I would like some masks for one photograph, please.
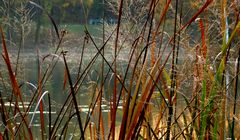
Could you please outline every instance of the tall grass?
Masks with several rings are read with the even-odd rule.
[[[2,56],[5,68],[0,72],[2,91],[0,91],[1,128],[0,139],[7,139],[92,139],[167,139],[240,139],[238,132],[239,128],[238,90],[239,58],[240,53],[238,45],[237,38],[240,28],[240,23],[238,17],[238,8],[235,16],[229,14],[230,9],[237,5],[237,1],[229,2],[224,0],[219,3],[211,0],[193,2],[180,0],[170,1],[150,0],[145,6],[145,17],[138,23],[133,24],[125,17],[127,6],[132,4],[131,1],[120,0],[117,6],[118,23],[114,25],[112,30],[103,24],[103,34],[101,42],[89,33],[89,26],[85,25],[85,35],[81,44],[81,52],[74,54],[63,45],[68,35],[66,30],[61,31],[49,13],[43,7],[31,1],[30,4],[46,12],[55,31],[57,39],[55,49],[47,55],[41,56],[39,48],[37,54],[37,85],[25,80],[23,84],[19,84],[20,78],[13,71],[14,66],[18,67],[21,60],[19,53],[16,66],[14,64],[7,46],[4,29],[0,28],[2,48]],[[63,80],[61,89],[66,97],[57,107],[54,103],[56,99],[47,86],[59,63],[63,64]],[[35,118],[40,122],[40,130],[34,130]],[[86,61],[87,52],[89,48],[95,53]],[[219,17],[215,19],[216,24],[220,21],[219,27],[215,27],[215,23],[209,23],[215,16]],[[81,95],[87,95],[90,102],[86,104]],[[191,14],[185,9],[187,5],[192,5]],[[211,9],[221,9],[216,14]],[[235,64],[230,63],[232,59],[236,60]],[[230,25],[229,17],[234,24]],[[73,66],[71,61],[77,61]],[[24,90],[24,85],[29,90]],[[97,60],[101,60],[100,66]],[[96,77],[91,79],[92,74]],[[111,51],[113,55],[109,58]],[[56,109],[56,114],[52,114]],[[122,65],[123,61],[127,64]],[[86,92],[85,85],[88,87]],[[79,57],[70,57],[75,55]],[[98,69],[94,68],[96,64]]]

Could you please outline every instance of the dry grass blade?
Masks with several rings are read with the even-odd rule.
[[[161,73],[162,72],[159,68],[160,59],[159,58],[156,62],[149,75],[150,75],[147,79],[145,84],[143,86],[143,93],[141,95],[139,100],[136,104],[136,106],[134,110],[129,109],[130,113],[132,110],[133,114],[131,121],[132,120],[129,125],[129,129],[128,127],[127,132],[126,138],[129,139],[131,137],[132,137],[134,129],[137,124],[142,113],[142,111],[146,103],[147,105],[148,101],[148,98],[149,100],[153,92],[152,89],[154,89],[156,83],[153,81],[158,81],[159,76]]]
[[[28,126],[27,119],[27,117],[25,115],[23,116],[19,108],[18,102],[18,98],[19,98],[21,103],[22,103],[23,109],[25,112],[26,110],[24,106],[24,101],[23,101],[20,89],[15,75],[14,74],[11,66],[11,62],[9,57],[6,44],[3,31],[2,28],[2,26],[0,26],[0,30],[2,42],[3,53],[2,55],[5,62],[6,63],[9,76],[11,83],[11,85],[13,89],[14,94],[16,98],[15,105],[15,109],[17,110],[21,117],[26,127]],[[32,132],[29,128],[28,131],[30,139],[33,139]],[[21,122],[19,126],[20,128],[21,124]],[[18,130],[19,128],[16,129]],[[15,131],[17,132],[19,131]],[[18,133],[14,133],[16,134]]]
[[[113,67],[114,62],[115,64],[116,59],[114,59],[112,64],[109,63],[107,59],[102,53],[102,51],[108,42],[109,40],[112,36],[114,32],[112,33],[100,49],[98,48],[96,43],[91,35],[85,27],[86,31],[85,32],[92,42],[94,46],[97,50],[97,54],[94,56],[92,60],[84,71],[83,73],[84,75],[86,71],[90,69],[89,68],[96,60],[99,55],[103,58],[104,62],[106,63],[109,68],[110,72],[111,70],[112,72],[117,74]],[[123,88],[127,93],[128,91],[128,90],[123,83],[123,82],[118,75],[117,77],[116,75],[117,82],[121,82],[120,83],[123,87]],[[82,79],[81,75],[78,79],[80,80],[81,79]],[[77,81],[77,82],[78,83],[80,81]],[[76,83],[75,85],[77,85]]]
[[[153,43],[151,49],[151,65],[152,67],[155,63],[156,59],[155,55],[156,47],[156,32],[154,32],[153,35]]]
[[[224,83],[223,81],[224,90],[223,88],[222,94],[224,97],[222,99],[221,111],[220,116],[220,121],[219,119],[220,123],[219,126],[221,128],[219,132],[220,134],[219,139],[224,140],[226,138],[225,134],[227,134],[223,131],[226,129],[225,123],[226,125],[225,121],[226,117],[227,99],[227,88],[225,84]],[[226,8],[227,10],[227,2],[226,0],[222,0],[221,3],[221,24],[222,30],[224,34],[223,35],[223,44],[227,44],[225,43],[227,42],[229,37],[228,28],[229,28],[227,24],[228,24],[227,17],[226,18],[227,13]],[[223,71],[225,72],[223,73],[226,73],[226,78],[227,80],[227,76],[228,70],[227,69]],[[228,50],[229,53],[230,49],[230,47]]]
[[[235,75],[236,77],[234,83],[234,98],[233,113],[232,124],[231,128],[232,126],[231,131],[231,138],[234,139],[235,139],[235,133],[234,135],[235,125],[235,119],[234,115],[235,117],[237,113],[237,100],[239,96],[238,93],[238,85],[239,81],[237,80],[239,80],[238,76],[239,72],[240,60],[240,48],[238,48],[238,57],[235,64]]]
[[[22,101],[22,96],[20,91],[19,86],[17,82],[16,78],[14,74],[11,66],[11,62],[9,57],[6,44],[3,31],[1,26],[0,25],[0,29],[2,41],[2,45],[3,53],[2,55],[4,59],[7,66],[7,67],[9,74],[10,79],[13,89],[14,93],[16,97],[17,98],[15,99],[20,98],[20,101]]]
[[[4,138],[1,132],[0,134],[0,139],[3,140]]]
[[[49,119],[48,117],[49,121],[49,124],[48,122],[49,130],[48,128],[49,133],[48,131],[49,135],[49,139],[52,135],[51,127],[52,129],[51,125],[52,126],[51,124],[52,120],[51,110],[52,111],[51,107],[51,103],[50,94],[48,94],[48,103],[49,107],[48,105],[49,110],[48,108],[49,112],[49,117],[48,115]]]
[[[29,1],[29,3],[37,7],[45,12],[49,18],[53,25],[58,38],[59,40],[60,38],[60,36],[58,28],[53,18],[52,17],[43,7],[36,3],[32,1]]]
[[[75,93],[73,84],[71,78],[70,74],[66,60],[65,56],[65,52],[62,52],[65,66],[67,73],[69,84],[70,85],[71,93],[75,109],[77,117],[78,123],[79,123],[79,127],[81,132],[81,138],[79,138],[84,140],[85,138],[84,134],[83,127],[81,119],[80,112],[78,108],[78,105]]]
[[[63,86],[63,90],[67,88],[66,87],[68,79],[67,75],[67,71],[68,70],[64,69],[64,73]]]
[[[32,18],[33,25],[29,29],[29,34],[33,36],[35,30],[36,38],[41,39],[35,44],[44,56],[32,54],[32,49],[28,50],[28,46],[32,45],[31,38],[24,38],[24,27],[15,23],[21,15],[16,15],[11,8],[16,8],[21,2],[12,3],[8,1],[13,5],[8,5],[7,1],[0,2],[6,5],[0,5],[0,15],[6,7],[9,26],[5,22],[5,15],[1,18],[3,26],[7,27],[6,32],[0,27],[3,63],[5,67],[0,71],[0,115],[2,121],[0,139],[34,139],[35,135],[43,139],[115,139],[123,140],[136,139],[190,139],[215,139],[239,138],[240,136],[237,132],[240,128],[237,124],[239,120],[237,104],[239,79],[240,53],[240,48],[235,48],[239,43],[236,36],[240,35],[239,8],[239,2],[223,0],[219,2],[212,0],[193,1],[189,0],[125,0],[95,0],[87,0],[76,3],[72,1],[27,1],[21,13],[31,7],[36,16],[44,16],[38,19]],[[67,16],[79,8],[81,7],[79,14],[85,15],[86,19],[74,19],[76,15]],[[60,31],[58,26],[66,23],[70,33],[66,36],[67,30]],[[48,94],[48,105],[43,104],[43,99]],[[28,67],[29,60],[34,63],[34,67]],[[22,59],[20,64],[20,51],[24,51]],[[63,97],[55,98],[58,93],[62,93]],[[18,47],[18,51],[10,46]],[[96,8],[105,12],[95,11]],[[109,7],[111,11],[104,11]],[[39,46],[46,46],[47,50]],[[35,124],[39,128],[36,132]],[[53,18],[59,19],[56,23]],[[94,23],[96,18],[99,23]],[[48,39],[45,35],[50,35]],[[232,60],[236,60],[234,65]]]
[[[170,94],[168,110],[168,114],[167,127],[167,131],[166,140],[169,140],[170,138],[171,127],[172,119],[174,113],[173,112],[174,100],[173,102],[174,98],[175,94],[176,96],[176,83],[177,79],[176,78],[177,76],[176,69],[177,71],[176,67],[176,63],[178,59],[177,56],[176,51],[177,45],[176,47],[177,43],[176,45],[177,39],[176,41],[177,37],[177,33],[176,35],[177,29],[177,24],[178,8],[178,4],[179,4],[178,0],[176,0],[175,8],[175,12],[174,29],[174,34],[173,41],[172,54],[171,71],[171,85]]]
[[[116,35],[115,41],[114,54],[115,63],[114,64],[114,86],[113,90],[112,105],[110,108],[111,108],[111,129],[110,127],[111,132],[110,132],[112,136],[112,139],[115,139],[115,131],[116,119],[117,97],[117,82],[118,78],[117,71],[117,57],[118,47],[119,35],[121,22],[123,6],[123,0],[120,0],[120,4],[118,16],[117,30]]]
[[[161,15],[160,20],[157,27],[157,32],[159,30],[160,26],[161,25],[164,20],[165,22],[165,17],[169,8],[170,4],[171,4],[171,0],[168,0],[164,7],[164,9]]]
[[[88,31],[86,27],[86,33],[87,37],[85,39],[89,37],[98,51],[93,57],[91,61],[88,64],[85,69],[83,69],[82,73],[77,76],[78,77],[77,80],[74,85],[74,89],[76,89],[76,93],[80,88],[83,82],[83,79],[85,79],[87,75],[90,71],[91,68],[96,61],[98,56],[101,55],[106,63],[107,63],[110,68],[108,72],[109,73],[111,69],[113,72],[112,65],[110,65],[106,59],[102,54],[101,51],[106,45],[110,38],[112,37],[113,33],[108,37],[106,41],[102,46],[100,49],[98,49],[96,44],[91,36]],[[54,122],[53,126],[51,130],[51,138],[54,138],[56,134],[58,129],[59,129],[61,123],[66,113],[70,106],[71,105],[68,105],[71,94],[72,93],[70,93],[65,101],[62,106],[57,117]],[[84,133],[89,123],[90,119],[91,116],[96,105],[97,101],[91,103],[90,107],[92,106],[92,111],[89,111],[88,112],[86,119],[84,129]],[[125,86],[124,88],[126,89]],[[98,96],[97,99],[99,98]],[[66,108],[67,105],[67,110]],[[88,109],[90,110],[90,108]],[[59,44],[60,46],[60,43]],[[106,78],[105,79],[106,81]]]
[[[41,96],[43,96],[42,91],[42,81],[41,77],[42,79],[41,72],[41,67],[39,55],[39,49],[37,52],[38,60],[37,58],[38,66],[38,95],[39,99],[41,99]],[[43,110],[44,112],[43,102],[42,100],[39,100],[40,102],[39,108],[40,112],[40,117],[41,129],[42,139],[44,139],[44,135],[46,131],[45,128],[44,121],[44,117]]]
[[[6,110],[6,106],[5,108],[4,102],[2,98],[2,94],[0,91],[0,110],[3,123],[5,127],[6,127],[4,131],[4,135],[7,140],[9,140],[9,132],[7,131],[10,131],[10,134],[14,135],[13,134],[13,127],[9,121],[6,121],[9,119],[6,113],[7,113]]]
[[[124,139],[125,134],[127,125],[128,124],[127,119],[128,119],[128,115],[132,113],[129,112],[129,108],[131,97],[130,92],[131,94],[131,88],[130,88],[129,93],[128,91],[127,97],[124,97],[126,101],[125,102],[123,108],[123,114],[122,121],[120,129],[119,139]],[[123,82],[124,84],[127,78],[129,69],[130,69],[130,65],[132,61],[134,56],[134,52],[136,51],[137,43],[139,39],[139,38],[135,40],[133,45],[132,54],[131,52],[130,57],[128,65],[126,71],[126,73],[123,79]],[[130,85],[129,87],[133,87],[132,86],[133,80],[133,76],[132,79],[130,81]],[[136,64],[133,70],[134,72],[136,69]],[[119,104],[119,101],[121,96],[119,96],[118,102]],[[123,91],[123,85],[122,88],[120,91]]]
[[[206,8],[214,1],[212,0],[207,0],[206,2],[198,11],[185,25],[183,25],[179,31],[183,30],[184,28],[188,26],[197,19],[199,15],[203,13]]]
[[[205,40],[205,31],[204,24],[202,19],[199,20],[199,25],[201,32],[202,46],[202,47],[201,51],[204,59],[206,59],[207,55],[207,48]]]

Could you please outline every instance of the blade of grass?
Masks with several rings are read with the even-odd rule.
[[[222,58],[219,66],[215,75],[214,83],[213,84],[212,88],[210,92],[210,95],[206,112],[204,112],[202,118],[200,135],[201,139],[204,139],[204,137],[203,137],[206,131],[207,126],[207,122],[209,118],[208,116],[211,111],[212,111],[213,107],[214,100],[217,93],[217,90],[221,85],[223,78],[223,74],[225,70],[227,57],[227,51],[230,46],[231,43],[236,33],[240,28],[240,22],[239,22],[233,31],[227,43],[225,44],[223,43],[222,49],[221,54],[222,52]]]
[[[150,7],[148,13],[148,17],[146,21],[149,21],[150,22],[149,29],[147,37],[147,42],[150,42],[150,40],[152,36],[151,37],[153,26],[154,17],[155,11],[154,13],[156,5],[155,4],[155,0],[152,0],[150,4]],[[148,51],[148,47],[143,48],[145,49],[144,55],[143,58],[143,63],[144,65],[147,55]]]
[[[199,107],[200,103],[201,102],[199,97],[201,96],[199,95],[198,95],[200,90],[203,85],[203,84],[200,83],[203,81],[204,68],[203,63],[202,65],[199,61],[199,56],[201,56],[201,54],[199,46],[197,44],[196,49],[195,61],[196,61],[194,65],[194,69],[193,72],[194,76],[193,91],[193,96],[197,98],[193,99],[195,100],[194,106],[195,110],[189,109],[190,114],[191,112],[191,117],[194,118],[199,110],[197,108]],[[197,132],[198,130],[197,123],[195,120],[193,123],[195,127],[195,131]],[[194,129],[194,127],[191,127],[190,130],[190,136],[192,136]],[[197,121],[201,122],[200,121],[200,116]],[[202,91],[202,96],[204,92],[205,91]],[[202,99],[205,99],[205,95],[204,98]],[[204,103],[203,101],[202,103]]]
[[[6,63],[9,76],[11,83],[11,85],[13,89],[14,94],[16,98],[15,105],[15,110],[17,110],[20,115],[22,119],[22,120],[27,127],[28,125],[27,117],[24,114],[23,116],[19,108],[18,103],[18,98],[19,98],[21,103],[22,103],[24,113],[26,111],[25,109],[24,102],[22,98],[21,92],[15,75],[14,74],[11,66],[11,62],[9,57],[6,44],[4,35],[1,24],[0,26],[0,30],[2,42],[2,47],[3,51],[2,55],[5,62]],[[29,128],[28,130],[27,128],[30,139],[33,139],[32,132]],[[22,123],[20,123],[19,127],[20,127]],[[16,136],[17,132],[17,130],[15,134]],[[18,131],[18,128],[17,129]]]
[[[118,11],[119,9],[118,17],[117,28],[115,41],[114,52],[114,61],[115,59],[114,68],[114,83],[113,94],[112,101],[113,105],[111,107],[111,129],[110,129],[111,131],[112,139],[115,139],[115,135],[116,115],[116,110],[117,94],[117,82],[118,78],[117,71],[117,56],[119,36],[121,22],[123,6],[123,0],[120,0],[120,5]]]
[[[42,87],[41,72],[42,67],[41,69],[41,67],[39,55],[39,50],[37,50],[37,55],[38,59],[37,57],[38,71],[38,95],[39,99],[41,98],[42,94]],[[44,112],[43,102],[41,99],[40,102],[39,107],[40,115],[41,131],[42,139],[44,140],[44,135],[46,131],[45,128],[44,121],[44,117],[43,110]]]
[[[167,131],[166,140],[169,140],[170,138],[170,132],[173,114],[173,104],[174,106],[173,100],[174,94],[177,94],[175,93],[176,87],[176,79],[177,81],[176,76],[176,63],[175,63],[177,58],[176,57],[176,45],[177,33],[176,35],[177,29],[177,24],[178,8],[178,0],[176,0],[175,7],[175,12],[174,29],[174,34],[173,43],[172,54],[171,71],[171,85],[170,94],[168,110],[167,128]]]
[[[9,138],[10,135],[9,134],[10,131],[10,134],[13,134],[13,128],[11,124],[7,122],[9,121],[6,121],[10,118],[8,118],[6,112],[6,108],[4,104],[4,102],[2,98],[2,92],[0,92],[0,102],[1,104],[0,108],[1,116],[3,123],[4,126],[6,127],[4,131],[4,135],[7,140],[9,140],[10,136]]]
[[[69,85],[70,85],[71,93],[75,109],[78,120],[80,130],[81,134],[81,138],[79,138],[84,140],[85,139],[82,123],[80,113],[78,107],[77,99],[76,98],[73,84],[71,78],[67,63],[66,61],[65,54],[66,53],[62,52],[65,66],[67,72]]]
[[[144,90],[141,95],[139,99],[139,100],[135,106],[136,106],[134,110],[130,110],[128,111],[133,112],[132,120],[129,125],[129,129],[128,127],[126,138],[129,139],[133,134],[134,129],[137,124],[139,118],[141,114],[142,110],[144,106],[147,102],[146,100],[151,96],[153,92],[152,90],[155,84],[153,86],[153,81],[157,81],[158,78],[160,73],[163,71],[161,70],[159,70],[159,66],[160,60],[159,58],[156,62],[149,75],[150,75],[147,79],[145,85],[143,85],[143,88]],[[137,91],[136,89],[135,93]]]
[[[29,1],[29,3],[37,7],[46,13],[48,17],[52,23],[52,24],[54,27],[56,34],[59,40],[60,38],[60,36],[58,28],[53,18],[52,17],[43,7],[36,3],[32,1]]]
[[[220,114],[220,119],[219,121],[221,122],[219,126],[221,128],[219,134],[220,132],[220,137],[218,137],[222,140],[226,139],[226,131],[224,131],[226,128],[225,123],[225,119],[228,117],[226,116],[230,117],[226,114],[229,114],[226,109],[228,108],[227,106],[228,102],[227,98],[229,97],[228,85],[229,73],[228,75],[229,71],[227,68],[224,72],[226,78],[226,82],[223,81],[223,86],[224,88],[222,93],[223,97],[222,102],[222,106],[221,110],[222,110]],[[221,3],[221,20],[223,35],[223,44],[227,44],[225,43],[228,42],[229,36],[229,29],[227,15],[227,2],[228,1],[224,0]],[[227,56],[229,55],[230,47],[228,49]]]
[[[40,97],[35,108],[30,122],[28,128],[31,128],[32,124],[33,121],[38,108],[43,98],[46,94],[50,94],[49,93],[48,91],[45,91]]]
[[[238,76],[239,72],[240,60],[240,48],[238,48],[238,57],[235,64],[235,75],[236,77],[234,83],[234,98],[233,113],[232,123],[231,134],[231,139],[235,139],[234,131],[235,129],[235,117],[234,117],[236,114],[237,106],[238,90],[238,82],[239,84],[238,80],[239,80]]]
[[[204,59],[206,59],[207,55],[207,48],[205,38],[205,29],[204,24],[202,19],[199,20],[199,25],[201,32],[202,46],[201,51]]]
[[[49,117],[48,115],[49,121],[48,125],[49,129],[48,132],[49,130],[49,139],[52,134],[52,130],[51,132],[52,128],[52,124],[51,126],[52,120],[51,110],[52,111],[51,107],[52,109],[51,105],[51,101],[50,94],[48,94],[48,105],[49,115],[48,113]]]
[[[76,89],[76,93],[77,93],[81,86],[83,82],[90,70],[90,69],[93,65],[93,64],[97,59],[97,57],[102,53],[100,53],[103,48],[104,48],[111,37],[112,37],[113,33],[109,36],[103,46],[99,49],[97,47],[97,46],[92,37],[90,36],[89,35],[87,28],[85,28],[86,30],[86,35],[90,37],[91,41],[92,40],[94,45],[98,50],[98,52],[96,53],[92,59],[88,64],[86,67],[77,79],[74,85],[74,89]],[[56,118],[52,128],[52,133],[51,138],[54,138],[58,129],[59,128],[62,121],[66,113],[70,106],[68,105],[71,94],[68,94],[68,96],[64,103],[63,104],[59,112],[59,113]],[[90,120],[90,116],[91,116],[93,112],[92,111],[89,111],[87,115],[88,117],[86,119],[84,129],[84,133],[86,129]],[[105,61],[110,67],[109,71],[107,72],[109,73],[112,67],[112,65],[110,65],[104,56],[103,57]],[[96,104],[98,102],[94,102],[89,106],[93,106],[92,109],[93,111]],[[47,76],[46,75],[46,71],[45,74],[43,77]],[[66,108],[67,105],[67,110]],[[90,108],[88,109],[90,110]],[[61,115],[61,119],[60,117]],[[60,46],[60,43],[59,44]],[[105,79],[106,81],[106,78]]]
[[[68,80],[67,73],[66,69],[64,69],[64,73],[63,86],[63,90],[67,89],[66,88],[67,82]]]
[[[178,34],[177,38],[176,39],[176,56],[175,60],[176,70],[174,71],[175,79],[174,77],[175,81],[175,86],[176,90],[175,94],[173,98],[173,103],[175,104],[174,111],[174,116],[172,117],[176,118],[177,116],[177,111],[179,107],[178,104],[178,98],[177,89],[178,91],[180,86],[180,82],[178,82],[180,78],[179,77],[179,73],[180,73],[178,68],[179,62],[180,59],[181,61],[181,58],[179,58],[180,42],[182,37],[181,34],[181,30]],[[183,7],[184,1],[179,0],[179,2],[178,0],[179,6],[177,7],[179,10],[179,23],[177,22],[178,18],[176,20],[176,29],[177,31],[177,27],[178,29],[180,24],[180,26],[182,25],[182,21]],[[177,128],[174,127],[173,135],[175,135],[176,131]],[[178,122],[177,124],[178,127],[181,131],[181,128]],[[185,136],[186,135],[183,135],[184,139],[186,139]],[[176,14],[178,15],[177,12]],[[178,26],[177,24],[179,24]]]
[[[63,126],[63,128],[60,134],[60,138],[62,138],[64,135],[65,131],[66,131],[69,124],[71,120],[76,114],[76,112],[74,113],[68,117],[68,120],[66,122]]]
[[[127,125],[128,124],[127,120],[128,118],[129,108],[131,96],[131,92],[132,88],[131,89],[133,82],[134,74],[133,74],[131,80],[130,79],[130,84],[129,86],[130,88],[126,98],[127,98],[126,101],[125,105],[123,109],[123,116],[121,125],[120,130],[119,139],[124,139],[125,134]],[[137,44],[139,40],[139,38],[137,38],[134,42],[132,46],[133,46],[132,49],[130,56],[129,62],[126,70],[126,73],[123,79],[123,84],[126,81],[127,77],[127,72],[129,71],[131,62],[132,62],[134,54],[136,50]],[[133,73],[136,70],[136,64],[133,69]],[[123,86],[122,86],[120,91],[124,90],[123,89]],[[118,104],[120,99],[120,97],[118,100]]]
[[[162,68],[158,68],[161,58],[161,57],[158,58],[156,62],[154,68],[153,66],[152,70],[149,75],[150,77],[150,79],[146,80],[148,81],[148,80],[153,79],[151,80],[155,81],[151,73],[153,72],[154,74],[157,70],[158,72],[159,73],[157,77],[159,77],[160,76],[162,72],[164,67],[165,67],[170,56],[171,52],[167,55],[166,59],[161,67]],[[131,120],[133,120],[134,121],[129,124],[128,125],[128,126],[132,125],[132,127],[127,129],[129,129],[126,133],[128,138],[134,136],[132,135],[134,130],[133,130],[135,125],[137,125],[137,119],[135,118]],[[127,111],[132,113],[132,112],[136,113],[135,116],[136,117],[137,117],[142,113],[141,111],[142,103],[145,103],[145,101],[139,101],[141,102],[136,105],[137,107],[139,104],[139,107],[137,111],[135,110]],[[139,57],[137,59],[134,67],[136,67],[138,62],[139,62],[140,58],[140,57],[144,52],[145,48],[144,47],[140,53]],[[146,82],[145,86],[146,85],[148,86],[150,85],[149,82]],[[147,99],[149,99],[149,96],[150,98],[153,92],[152,91],[150,95],[149,95]],[[142,96],[147,96],[146,95],[147,93],[142,93]],[[156,82],[155,85],[151,88],[154,89],[153,87],[156,86]],[[132,119],[132,115],[127,115],[130,116]],[[142,89],[146,89],[148,88],[144,88]],[[137,92],[136,88],[135,89]],[[149,43],[148,45],[150,45]],[[147,89],[146,91],[148,91]],[[142,97],[144,98],[146,97]]]
[[[20,101],[23,102],[22,97],[17,81],[15,76],[12,70],[11,63],[8,53],[6,44],[4,34],[1,26],[0,25],[0,29],[2,41],[2,45],[3,53],[2,55],[4,59],[7,66],[8,71],[10,79],[14,93],[16,97],[16,104],[18,105],[18,101],[17,99],[20,98]]]

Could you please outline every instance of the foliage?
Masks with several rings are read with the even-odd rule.
[[[64,9],[75,5],[74,1],[46,1],[42,6],[38,3],[30,2],[34,9],[41,9],[54,28],[52,32],[56,36],[52,41],[56,46],[46,53],[41,53],[41,48],[37,49],[37,54],[30,59],[36,60],[37,70],[35,83],[21,78],[16,69],[21,66],[14,62],[6,42],[7,25],[0,28],[4,69],[0,71],[0,86],[2,90],[0,94],[0,110],[2,123],[1,128],[0,139],[33,139],[37,136],[43,139],[70,139],[74,138],[87,139],[198,139],[239,139],[240,135],[236,132],[240,131],[239,123],[238,92],[239,88],[238,77],[239,72],[240,52],[238,38],[240,28],[238,2],[236,1],[229,2],[225,0],[218,2],[212,0],[198,1],[168,0],[164,2],[157,0],[147,1],[143,0],[129,1],[119,0],[121,1],[108,1],[109,6],[117,16],[117,24],[111,25],[104,23],[98,26],[102,33],[95,36],[90,32],[96,30],[93,26],[83,25],[85,33],[80,35],[82,40],[75,48],[65,45],[69,41],[69,36],[78,34],[68,34],[68,30],[61,30],[51,14],[51,9],[60,3]],[[48,87],[52,77],[58,77],[60,95],[65,96],[60,104],[56,103],[57,98]],[[91,1],[81,1],[85,8],[85,15],[92,15],[86,11],[95,4]],[[38,117],[40,129],[35,130],[35,118]],[[62,74],[56,73],[56,69],[62,70]],[[44,5],[50,2],[52,5]],[[87,100],[82,96],[88,96]],[[186,9],[187,4],[190,9]],[[59,63],[63,67],[58,67]],[[77,26],[74,30],[81,27]]]

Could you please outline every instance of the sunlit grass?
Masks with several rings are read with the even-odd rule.
[[[240,49],[232,46],[239,46],[236,42],[240,28],[240,23],[237,17],[230,17],[237,20],[230,32],[226,10],[228,8],[226,0],[221,1],[222,8],[218,14],[222,18],[218,28],[207,21],[213,18],[213,13],[204,13],[210,8],[219,8],[213,0],[192,3],[195,7],[193,15],[184,19],[187,13],[183,8],[186,3],[179,0],[173,1],[169,0],[161,4],[156,1],[149,1],[146,18],[138,23],[133,20],[126,21],[125,12],[125,2],[121,0],[117,7],[118,23],[106,29],[103,25],[77,25],[71,24],[58,26],[44,8],[34,2],[30,3],[44,11],[49,17],[54,36],[52,49],[41,54],[41,48],[37,49],[36,55],[32,56],[36,63],[35,70],[34,82],[21,79],[24,68],[17,71],[15,67],[19,68],[21,64],[15,65],[15,59],[24,61],[22,57],[11,57],[6,39],[5,29],[1,29],[3,68],[0,73],[2,91],[0,92],[1,128],[0,139],[33,139],[37,137],[43,139],[69,139],[73,138],[88,139],[150,139],[201,139],[215,139],[240,138],[239,132],[239,102],[238,95],[239,85],[238,80],[240,56]],[[70,35],[81,39],[77,49],[63,46],[68,40]],[[210,36],[215,36],[209,30],[217,30],[218,44],[214,41],[210,40]],[[58,84],[58,90],[51,90],[51,83],[56,77]],[[217,45],[216,55],[210,54]],[[87,55],[88,49],[93,50],[91,55]],[[49,39],[46,33],[43,40],[47,44],[45,38]],[[56,102],[62,96],[61,103]],[[51,28],[45,26],[44,31]],[[232,59],[237,61],[229,63]],[[230,51],[234,49],[239,51]]]

